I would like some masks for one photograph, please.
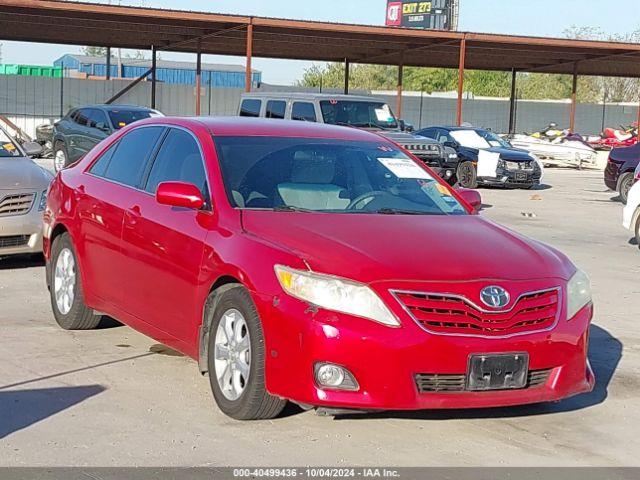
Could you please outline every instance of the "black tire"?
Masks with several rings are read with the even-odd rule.
[[[207,312],[207,320],[210,324],[208,365],[209,377],[214,398],[221,411],[230,417],[239,420],[250,420],[271,419],[277,417],[282,411],[286,405],[287,401],[269,394],[265,387],[265,351],[262,325],[255,306],[248,291],[241,284],[229,288],[225,288],[214,301],[210,298],[207,304],[215,305],[215,309]],[[218,381],[215,368],[215,340],[219,325],[224,314],[233,308],[242,314],[246,323],[250,340],[250,364],[249,377],[241,394],[236,400],[230,400],[224,395]]]
[[[51,265],[49,282],[50,286],[50,295],[54,316],[59,326],[66,330],[88,330],[96,328],[100,322],[102,317],[94,314],[93,310],[87,307],[84,302],[82,283],[77,257],[69,235],[65,233],[55,238],[52,247]],[[56,268],[59,256],[65,250],[71,251],[75,265],[74,297],[69,311],[65,313],[61,312],[56,299],[56,289],[55,284]]]
[[[56,173],[69,164],[69,158],[65,143],[61,141],[56,141],[53,150],[54,165],[54,169]],[[60,169],[56,162],[56,158],[60,154],[64,155],[64,164]]]
[[[639,212],[636,220],[635,229],[635,235],[636,243],[640,249],[640,212]]]
[[[628,198],[628,194],[634,183],[634,173],[628,172],[621,175],[618,182],[618,192],[620,196],[622,203],[626,205]]]
[[[465,188],[476,189],[478,186],[477,176],[477,172],[472,162],[467,161],[459,164],[457,171],[457,175],[458,183],[460,187]]]

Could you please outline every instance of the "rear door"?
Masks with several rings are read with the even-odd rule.
[[[194,184],[201,190],[206,199],[210,198],[200,142],[190,131],[179,128],[170,128],[147,175],[144,187],[145,192],[137,192],[134,201],[125,212],[122,246],[128,273],[121,284],[125,293],[125,303],[129,313],[178,339],[192,344],[201,316],[202,305],[196,305],[196,293],[207,231],[203,218],[210,214],[210,208],[200,211],[172,207],[156,203],[155,195],[158,184],[168,181],[179,181]]]
[[[69,123],[66,135],[66,145],[70,164],[81,158],[86,153],[85,138],[88,121],[88,109],[80,108],[72,117],[72,122]]]
[[[121,238],[125,211],[133,202],[133,197],[140,185],[147,164],[165,128],[149,126],[133,130],[125,135],[94,162],[88,171],[84,173],[84,180],[79,189],[77,209],[81,218],[80,226],[85,249],[83,267],[91,282],[91,291],[106,304],[121,308],[123,292],[123,280],[127,275],[128,267],[121,253]]]

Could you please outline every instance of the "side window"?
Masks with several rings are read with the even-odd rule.
[[[443,144],[452,140],[447,131],[443,130],[439,130],[438,133],[439,133],[438,140],[441,144]]]
[[[419,132],[420,135],[429,138],[436,140],[438,137],[438,132],[434,129],[426,129]]]
[[[118,142],[115,142],[109,149],[103,153],[100,157],[92,166],[90,170],[91,173],[98,176],[103,177],[105,176],[106,170],[112,157],[118,146]]]
[[[246,99],[242,101],[241,106],[240,116],[247,117],[259,117],[262,103],[261,100],[251,99]]]
[[[104,127],[108,126],[108,121],[106,115],[103,111],[96,109],[88,109],[88,126],[95,129],[98,124],[102,124]]]
[[[75,116],[74,120],[78,125],[83,126],[87,126],[88,124],[88,110],[86,109],[80,109]]]
[[[286,109],[286,105],[287,105],[285,101],[279,101],[271,100],[267,102],[266,113],[266,118],[281,119],[285,118]]]
[[[179,181],[194,184],[201,190],[204,196],[208,197],[206,177],[202,156],[197,142],[192,135],[183,130],[171,129],[162,144],[149,175],[145,188],[147,192],[155,194],[159,184],[168,181]]]
[[[107,167],[104,177],[119,183],[130,186],[137,187],[139,184],[148,159],[157,143],[164,129],[163,127],[143,127],[131,131],[122,138]]]
[[[303,102],[294,102],[292,109],[291,119],[294,120],[313,122],[317,121],[316,115],[315,108],[313,103]]]

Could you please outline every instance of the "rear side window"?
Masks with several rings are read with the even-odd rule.
[[[107,167],[104,177],[108,179],[128,186],[137,187],[139,184],[148,159],[155,147],[164,129],[163,127],[145,127],[136,129],[126,134],[120,141],[117,149],[113,154]]]
[[[117,148],[118,144],[117,142],[106,151],[100,157],[92,166],[90,170],[91,173],[98,176],[103,177],[105,176],[106,170],[113,155]]]
[[[261,101],[253,99],[247,99],[242,101],[241,106],[240,116],[247,117],[259,117],[261,108]]]
[[[286,107],[286,101],[276,101],[272,100],[267,102],[266,113],[266,118],[281,119],[285,119]]]
[[[81,126],[87,126],[88,124],[88,110],[86,109],[82,109],[77,112],[77,113],[74,118],[75,123],[76,123]]]
[[[96,109],[88,109],[87,112],[88,122],[88,126],[95,129],[98,125],[105,127],[108,125],[108,121],[106,115],[103,111]]]
[[[306,102],[295,102],[292,108],[292,112],[291,116],[292,120],[315,122],[317,121],[314,104]]]
[[[151,193],[155,193],[159,184],[168,181],[179,181],[194,184],[200,189],[204,196],[207,197],[206,178],[203,162],[198,143],[192,135],[182,130],[176,129],[171,129],[165,139],[157,155],[146,184],[145,190]]]

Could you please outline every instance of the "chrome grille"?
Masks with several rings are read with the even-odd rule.
[[[498,337],[531,333],[550,329],[556,324],[560,309],[560,289],[552,289],[544,291],[524,294],[515,302],[513,308],[507,311],[489,311],[481,310],[471,302],[462,297],[449,294],[394,291],[393,294],[415,321],[430,333],[469,336]]]
[[[466,374],[416,374],[415,379],[416,387],[420,393],[449,392],[462,392],[467,391],[466,386]],[[529,370],[527,384],[526,388],[532,388],[544,385],[548,380],[552,369],[544,369],[542,370]]]
[[[16,236],[8,236],[0,237],[0,248],[7,248],[23,246],[28,244],[30,236],[28,235],[18,235]]]
[[[29,212],[35,200],[35,193],[17,193],[4,196],[0,201],[0,217],[12,216],[25,214]]]

